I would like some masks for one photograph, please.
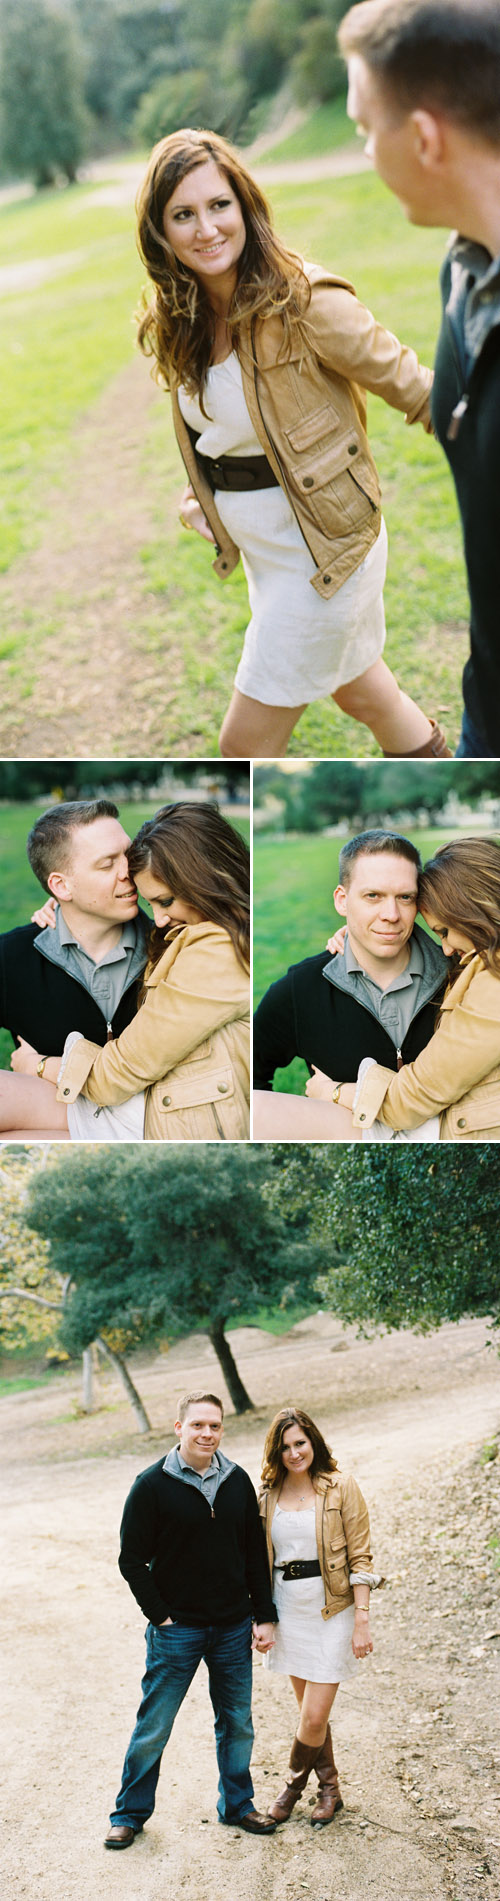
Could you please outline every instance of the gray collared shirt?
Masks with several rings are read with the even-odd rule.
[[[416,937],[412,935],[408,962],[404,970],[392,980],[385,990],[361,967],[346,936],[344,954],[346,971],[354,982],[355,990],[360,1002],[368,1002],[370,1007],[390,1036],[396,1048],[400,1049],[419,1006],[424,966],[423,950]]]
[[[107,1023],[111,1023],[124,993],[132,982],[139,979],[146,962],[145,937],[147,922],[142,912],[122,925],[120,938],[115,947],[108,951],[100,962],[96,963],[78,942],[58,908],[55,929],[48,927],[35,940],[35,947],[84,986],[99,1007]]]
[[[212,1509],[219,1486],[225,1474],[223,1470],[217,1453],[213,1454],[209,1465],[203,1473],[193,1467],[185,1460],[178,1446],[168,1454],[164,1464],[164,1469],[185,1482],[194,1486],[205,1496]]]
[[[451,276],[447,313],[458,345],[465,381],[469,379],[472,369],[492,328],[500,323],[500,257],[492,258],[486,247],[473,240],[457,236],[452,241],[447,255]]]

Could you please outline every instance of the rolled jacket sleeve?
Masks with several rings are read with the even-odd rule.
[[[363,1573],[363,1582],[366,1574],[371,1575],[373,1568],[372,1554],[370,1544],[370,1530],[368,1508],[360,1488],[352,1475],[348,1475],[343,1483],[341,1513],[345,1536],[349,1570],[353,1578],[359,1573]]]
[[[193,927],[192,940],[184,945],[162,976],[157,967],[146,982],[146,998],[131,1023],[118,1038],[101,1048],[82,1039],[69,1054],[58,1088],[58,1099],[70,1104],[80,1092],[101,1106],[122,1103],[143,1088],[160,1081],[217,1029],[243,1015],[248,998],[244,971],[237,963],[236,954],[227,932],[217,927]]]
[[[412,1064],[405,1066],[396,1074],[378,1065],[372,1066],[360,1086],[353,1115],[353,1125],[367,1129],[377,1118],[394,1130],[412,1129],[430,1117],[443,1112],[489,1075],[500,1061],[500,981],[482,968],[473,978],[460,1001],[445,1005],[439,1024],[429,1043]]]

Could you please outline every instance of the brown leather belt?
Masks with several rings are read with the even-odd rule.
[[[321,1575],[321,1568],[318,1559],[314,1560],[302,1561],[298,1560],[286,1561],[282,1564],[275,1565],[275,1569],[282,1571],[283,1577],[283,1581],[289,1581],[294,1579]]]
[[[196,451],[198,461],[213,493],[216,489],[239,492],[267,489],[280,484],[265,455],[252,457],[236,457],[224,456],[217,459],[203,455]]]

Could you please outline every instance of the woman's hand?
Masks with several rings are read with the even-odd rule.
[[[270,1650],[274,1646],[275,1640],[275,1629],[273,1623],[258,1624],[254,1622],[252,1628],[253,1633],[252,1640],[252,1648],[263,1654]]]
[[[215,545],[215,537],[204,515],[200,504],[195,495],[191,485],[187,485],[182,494],[179,510],[180,521],[186,527],[195,529],[201,536]]]
[[[44,928],[46,927],[55,928],[57,910],[58,908],[56,901],[53,897],[49,897],[44,904],[32,914],[31,921]]]
[[[26,1041],[19,1036],[18,1041],[18,1048],[11,1054],[10,1065],[11,1069],[19,1074],[36,1076],[38,1064],[40,1060],[40,1054]]]
[[[342,955],[344,950],[347,931],[347,925],[338,928],[334,935],[327,940],[327,948],[332,955],[337,954]]]
[[[354,1656],[358,1659],[362,1659],[373,1651],[373,1643],[371,1638],[369,1622],[369,1611],[356,1608],[352,1641],[352,1648]]]

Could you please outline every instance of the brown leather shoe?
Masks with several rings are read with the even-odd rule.
[[[334,1760],[330,1725],[328,1725],[324,1743],[314,1765],[320,1788],[319,1799],[312,1811],[311,1822],[313,1826],[324,1826],[331,1822],[336,1812],[344,1807],[339,1788],[338,1775]]]
[[[269,1835],[274,1833],[276,1828],[276,1823],[267,1816],[260,1813],[252,1808],[242,1817],[235,1818],[232,1825],[252,1834],[263,1835]]]
[[[289,1818],[306,1785],[310,1771],[321,1752],[317,1747],[306,1745],[295,1736],[290,1755],[289,1770],[285,1786],[273,1805],[270,1806],[268,1813],[277,1822],[284,1822]]]
[[[108,1849],[113,1849],[120,1850],[128,1848],[133,1842],[138,1831],[128,1825],[118,1826],[112,1825],[109,1830],[107,1835],[104,1840],[104,1846]]]
[[[452,758],[453,754],[447,745],[445,734],[437,722],[430,715],[431,735],[427,742],[421,747],[411,752],[404,754],[400,753],[396,754],[384,752],[384,758],[424,758],[429,757]]]

